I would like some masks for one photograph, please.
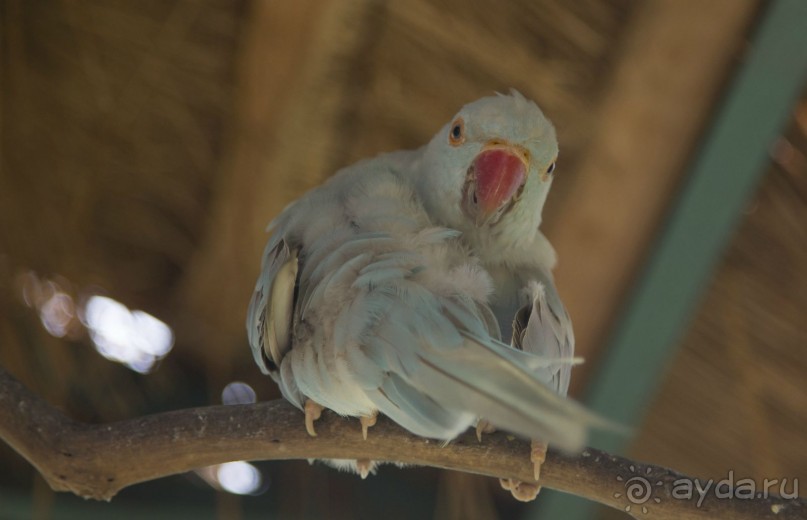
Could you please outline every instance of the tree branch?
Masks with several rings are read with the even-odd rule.
[[[233,460],[266,460],[323,458],[370,458],[531,481],[532,467],[529,461],[529,443],[502,433],[487,435],[480,444],[472,434],[463,435],[444,448],[441,442],[416,437],[387,419],[380,419],[365,442],[358,422],[326,413],[316,424],[318,436],[314,439],[305,432],[302,413],[283,400],[247,405],[215,406],[174,411],[107,424],[90,425],[67,418],[0,368],[0,437],[36,467],[55,491],[70,491],[82,497],[109,500],[121,489],[133,484]],[[675,480],[685,478],[677,472],[588,449],[579,456],[567,456],[550,450],[542,470],[542,486],[578,495],[624,511],[630,505],[630,513],[639,518],[687,520],[713,518],[750,519],[768,518],[791,519],[807,517],[807,505],[802,499],[720,499],[710,492],[698,507],[699,494],[688,500],[672,498]],[[636,475],[651,483],[654,495],[642,504],[629,502],[626,483]]]

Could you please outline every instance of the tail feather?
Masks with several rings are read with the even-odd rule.
[[[380,319],[361,340],[361,348],[351,349],[350,363],[368,385],[364,390],[380,411],[413,432],[428,437],[450,439],[471,425],[476,418],[483,417],[501,429],[531,438],[538,438],[569,451],[580,450],[585,444],[588,431],[595,427],[610,427],[609,423],[587,410],[581,405],[554,392],[549,385],[558,365],[574,364],[574,359],[551,358],[517,350],[488,336],[478,337],[463,329],[462,322],[473,322],[468,314],[452,320],[450,315],[463,315],[463,305],[436,313],[434,308],[404,305],[393,294],[376,291],[368,300],[379,298],[385,301],[384,312],[379,314]],[[380,379],[367,377],[374,366]],[[479,322],[468,328],[479,329]]]
[[[461,355],[433,351],[420,359],[424,369],[422,378],[418,378],[422,391],[435,395],[440,395],[442,400],[451,402],[450,406],[473,411],[480,417],[484,417],[499,428],[532,438],[538,438],[570,451],[580,450],[585,444],[588,432],[592,427],[602,426],[606,423],[577,403],[555,393],[534,374],[520,366],[506,355],[506,346],[466,339]]]

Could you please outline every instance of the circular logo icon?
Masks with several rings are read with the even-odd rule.
[[[654,496],[654,487],[662,486],[664,482],[658,481],[654,483],[649,479],[650,468],[647,468],[647,476],[636,475],[637,472],[635,464],[628,467],[634,476],[626,479],[621,476],[617,476],[617,481],[623,482],[624,488],[624,492],[618,492],[614,493],[614,498],[620,498],[625,497],[628,503],[623,509],[627,512],[631,512],[634,506],[640,506],[643,514],[649,513],[649,505],[661,503],[661,499]]]

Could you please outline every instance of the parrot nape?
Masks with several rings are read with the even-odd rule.
[[[558,148],[554,127],[535,104],[514,91],[469,103],[421,149],[384,154],[342,169],[325,183],[291,204],[268,226],[271,232],[247,318],[248,336],[257,365],[278,383],[284,397],[304,412],[307,432],[316,436],[314,423],[324,408],[360,420],[364,437],[380,412],[418,436],[449,441],[476,424],[478,436],[496,427],[531,439],[536,482],[548,442],[570,452],[583,448],[589,428],[606,426],[606,422],[566,397],[574,354],[574,339],[570,320],[556,290],[551,273],[556,252],[539,229],[543,205],[552,182]],[[532,500],[541,488],[536,484],[502,479],[502,485],[520,500]],[[368,459],[328,461],[366,477],[377,465]]]

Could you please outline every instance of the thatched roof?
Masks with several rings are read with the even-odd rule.
[[[558,280],[580,327],[581,349],[594,360],[638,266],[733,69],[756,11],[754,1],[740,9],[713,2],[714,16],[694,16],[691,9],[630,0],[524,1],[494,4],[455,2],[255,2],[222,0],[155,2],[98,1],[77,3],[7,1],[0,6],[2,131],[0,147],[0,364],[37,391],[83,420],[109,420],[153,411],[219,402],[223,385],[238,378],[251,384],[263,400],[278,394],[253,365],[243,330],[243,318],[265,240],[262,228],[283,206],[342,166],[382,151],[420,146],[464,103],[490,92],[514,87],[537,101],[557,125],[563,154],[544,221],[562,251],[578,251]],[[807,244],[803,223],[807,215],[807,111],[803,102],[772,165],[669,372],[633,451],[640,457],[698,474],[722,475],[728,467],[759,476],[798,475],[805,467],[803,355]],[[454,480],[479,488],[471,509],[483,517],[491,507],[488,482],[444,475],[438,495],[433,471],[386,472],[372,484],[295,464],[271,466],[272,484],[266,496],[244,499],[246,507],[274,507],[291,516],[302,514],[298,497],[313,484],[331,493],[307,513],[328,511],[354,517],[362,507],[334,499],[340,493],[378,507],[378,497],[429,497],[400,504],[402,514],[459,511]],[[92,294],[103,294],[164,320],[175,332],[175,348],[148,376],[99,357],[76,314]],[[636,221],[637,235],[621,234],[598,216],[594,226],[632,244],[624,254],[591,268],[582,215],[602,215],[594,195],[585,191],[601,171],[616,183],[647,182],[617,203]],[[641,110],[654,88],[675,95],[702,92],[691,106],[661,107],[663,128],[648,125]],[[15,471],[0,473],[0,486],[27,495],[32,487],[31,470],[2,444],[0,464]],[[56,292],[70,297],[60,309],[67,324],[58,339],[43,328],[37,312]],[[613,285],[602,285],[609,309],[588,321],[586,282],[612,274]],[[697,35],[708,33],[710,39],[700,56],[678,56]],[[177,489],[198,498],[185,482],[176,481],[147,487],[156,494]],[[659,46],[658,60],[675,64],[682,81],[666,81],[669,69],[653,62]],[[495,493],[500,514],[518,510],[505,494]],[[648,141],[620,143],[620,135],[637,139],[645,133]],[[656,151],[667,139],[670,158]],[[222,497],[219,511],[236,506]],[[135,490],[128,496],[149,501]]]

